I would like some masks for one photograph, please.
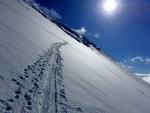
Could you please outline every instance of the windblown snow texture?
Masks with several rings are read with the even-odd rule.
[[[29,5],[22,0],[0,0],[0,113],[149,113],[150,109],[150,85],[127,70],[85,37],[77,33],[72,29],[58,21],[48,16],[31,4]]]

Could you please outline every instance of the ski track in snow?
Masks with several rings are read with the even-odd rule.
[[[13,82],[16,86],[17,84],[17,89],[15,89],[14,95],[12,98],[5,100],[0,99],[0,113],[51,113],[68,113],[68,108],[70,112],[71,109],[75,112],[82,112],[84,111],[80,108],[75,107],[70,105],[65,93],[65,87],[63,81],[63,69],[62,58],[60,54],[59,48],[63,45],[68,44],[65,42],[63,43],[56,43],[52,44],[48,51],[43,53],[37,61],[32,65],[28,65],[28,66],[24,71],[24,76],[21,76],[20,74],[13,72],[11,74],[13,78],[11,78],[11,82]],[[4,79],[5,78],[0,77],[0,79],[4,81],[6,85],[8,85],[7,84]]]

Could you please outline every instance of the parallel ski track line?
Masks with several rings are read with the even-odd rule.
[[[58,88],[57,77],[58,79],[57,74],[58,72],[56,71],[58,71],[62,68],[58,66],[63,66],[59,64],[60,62],[60,58],[61,60],[59,49],[61,46],[67,44],[65,43],[56,43],[53,49],[53,52],[51,56],[51,61],[50,59],[49,64],[51,64],[51,66],[46,78],[43,90],[43,95],[42,93],[43,98],[43,100],[42,98],[40,105],[41,103],[40,113],[49,113],[49,112],[53,113],[57,112],[56,113],[58,112],[58,91],[57,86]]]

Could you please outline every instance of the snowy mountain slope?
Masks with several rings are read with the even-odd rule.
[[[150,109],[150,85],[140,79],[107,56],[99,50],[90,42],[86,43],[87,39],[82,36],[78,35],[64,26],[63,24],[55,20],[55,22],[43,16],[37,11],[21,0],[1,0],[0,3],[0,71],[0,113],[81,113],[79,112],[88,113],[149,113]],[[58,28],[57,22],[61,25]],[[71,38],[70,34],[74,35]],[[80,42],[75,40],[80,39]],[[78,39],[72,38],[74,36]]]

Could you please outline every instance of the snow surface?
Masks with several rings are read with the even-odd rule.
[[[43,16],[36,10],[21,0],[0,0],[0,72],[0,113],[76,113],[80,112],[87,113],[150,113],[150,85],[136,76],[106,55],[92,46],[87,47],[82,43],[77,41],[48,19]]]

